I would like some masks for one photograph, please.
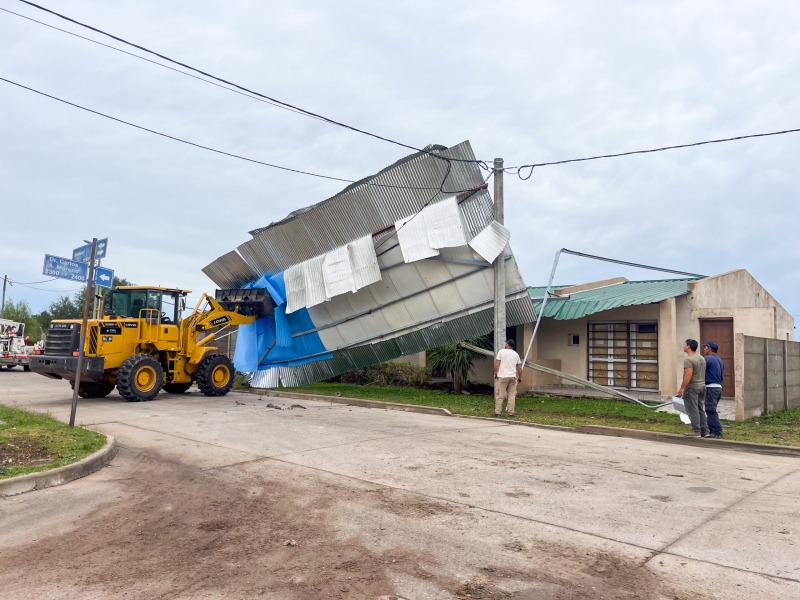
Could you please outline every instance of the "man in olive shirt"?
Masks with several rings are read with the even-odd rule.
[[[684,360],[684,374],[681,386],[676,396],[683,397],[686,411],[690,419],[693,431],[683,434],[688,437],[709,437],[709,431],[704,404],[705,400],[705,374],[706,364],[704,358],[696,353],[698,346],[698,341],[691,339],[686,339],[683,349],[687,356]]]

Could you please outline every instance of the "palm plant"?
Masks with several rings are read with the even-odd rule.
[[[428,354],[428,365],[432,371],[445,371],[452,377],[453,392],[457,394],[461,393],[468,379],[475,360],[484,356],[455,343],[430,350]],[[463,341],[478,347],[492,349],[492,342],[489,335],[485,335]]]

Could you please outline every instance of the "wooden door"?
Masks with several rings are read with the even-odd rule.
[[[723,361],[725,367],[724,372],[722,396],[731,398],[735,396],[734,385],[734,338],[733,319],[700,319],[700,326],[701,338],[699,342],[701,345],[708,342],[716,342],[718,345],[718,355]]]

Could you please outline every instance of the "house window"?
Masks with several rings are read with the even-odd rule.
[[[588,380],[601,385],[629,389],[658,390],[658,349],[657,322],[614,322],[612,323],[589,323],[588,327],[589,343]]]
[[[577,334],[568,334],[568,345],[571,346],[579,346],[580,344],[580,336]]]

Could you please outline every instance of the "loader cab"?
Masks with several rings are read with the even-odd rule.
[[[146,316],[155,314],[160,315],[160,322],[164,324],[180,324],[182,313],[185,308],[185,298],[189,291],[161,288],[143,288],[126,286],[117,288],[112,292],[111,301],[105,314],[115,317],[140,319]]]

